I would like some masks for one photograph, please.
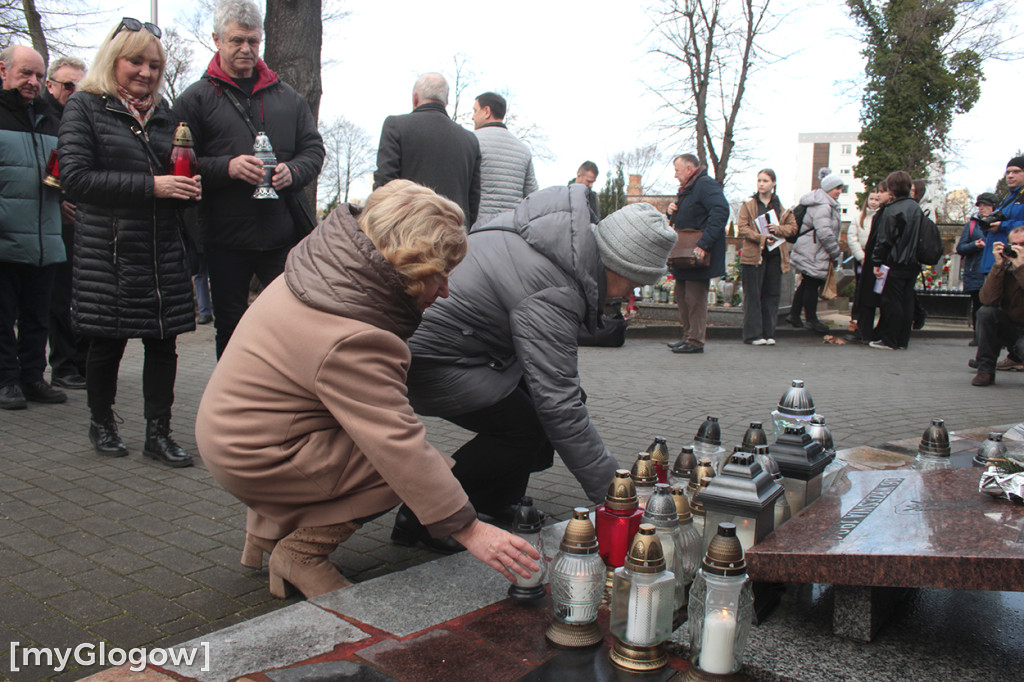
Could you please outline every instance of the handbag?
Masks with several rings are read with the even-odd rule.
[[[837,291],[836,270],[834,263],[830,263],[828,273],[820,294],[820,298],[824,300],[831,300],[837,297],[838,293]]]
[[[671,250],[668,257],[668,263],[670,267],[683,269],[704,268],[710,266],[710,252],[704,251],[702,258],[697,258],[694,253],[695,248],[703,235],[703,231],[694,229],[676,229],[677,239],[676,243]]]

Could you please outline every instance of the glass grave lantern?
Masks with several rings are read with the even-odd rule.
[[[691,473],[687,488],[687,492],[692,506],[694,497],[704,477],[714,478],[715,472],[710,458],[703,457],[698,460],[698,464]]]
[[[694,452],[698,459],[705,457],[711,459],[716,475],[719,470],[724,456],[724,450],[721,445],[721,428],[717,417],[708,416],[698,429],[693,444]]]
[[[946,469],[951,467],[950,456],[951,452],[948,432],[943,419],[933,418],[931,425],[925,431],[920,442],[914,468],[921,470]]]
[[[683,486],[676,486],[669,489],[676,506],[680,530],[681,540],[687,560],[682,563],[682,569],[687,585],[691,583],[699,566],[702,554],[702,537],[693,522],[694,518]],[[691,556],[689,547],[695,547]]]
[[[607,570],[606,577],[607,584],[610,589],[614,569],[623,565],[626,555],[639,528],[643,512],[639,507],[636,489],[629,472],[624,469],[618,469],[607,490],[604,504],[597,507],[595,514],[596,533],[599,549],[599,555],[604,562]]]
[[[755,445],[752,450],[755,459],[780,487],[784,487],[782,480],[782,475],[776,462],[770,453],[770,449],[768,445]],[[786,521],[790,519],[792,514],[789,505],[787,496],[783,494],[777,500],[775,504],[775,529],[777,529]]]
[[[773,428],[773,436],[777,439],[783,434],[786,426],[792,426],[801,425],[808,426],[815,413],[815,408],[813,398],[805,386],[803,380],[793,379],[790,387],[780,399],[776,409],[771,412]]]
[[[668,485],[659,483],[649,501],[641,522],[654,525],[661,543],[667,569],[675,575],[675,586],[673,610],[676,611],[686,605],[686,586],[691,582],[701,554],[701,544],[698,537],[696,544],[690,547],[684,546],[677,507]]]
[[[636,492],[640,508],[645,508],[647,501],[654,491],[655,484],[659,482],[655,467],[650,454],[646,452],[640,452],[630,471],[630,475],[636,487]]]
[[[597,623],[598,611],[603,596],[605,579],[605,565],[598,552],[598,543],[595,529],[589,518],[589,510],[583,506],[573,509],[573,517],[568,523],[550,570],[551,595],[553,603],[554,620],[546,632],[547,639],[557,645],[567,647],[587,647],[599,643],[603,638]]]
[[[759,445],[763,445],[767,446],[769,442],[761,421],[751,421],[743,436],[740,449],[745,452],[754,452],[754,448]]]
[[[265,132],[261,131],[255,137],[253,154],[263,165],[263,177],[255,188],[252,199],[278,199],[279,197],[272,185],[272,177],[277,164],[277,159],[268,136]]]
[[[1002,441],[1002,434],[998,432],[990,432],[987,439],[983,442],[973,460],[973,465],[979,467],[988,467],[990,458],[1003,458],[1007,451],[1006,445]]]
[[[198,163],[194,148],[194,144],[188,124],[184,122],[180,122],[176,129],[173,139],[173,143],[168,162],[167,173],[174,176],[190,178],[198,174]]]
[[[778,466],[782,477],[782,483],[792,514],[797,514],[806,506],[820,497],[822,488],[822,474],[829,461],[821,445],[808,434],[803,424],[786,426],[783,432],[771,447],[771,454]]]
[[[685,485],[689,482],[690,476],[693,470],[697,465],[697,460],[692,446],[688,445],[682,447],[669,472],[669,482],[672,486],[681,485]]]
[[[669,454],[666,439],[660,436],[655,436],[653,441],[646,451],[650,454],[656,471],[657,477],[659,483],[668,483]]]
[[[688,605],[688,620],[690,640],[690,660],[693,665],[686,680],[725,679],[742,669],[743,656],[753,619],[754,607],[753,591],[747,576],[743,549],[732,524],[724,523],[718,526],[690,590]]]
[[[50,153],[45,168],[45,175],[43,180],[43,184],[55,189],[61,189],[59,162],[57,148],[53,148]]]
[[[692,497],[690,503],[691,512],[693,519],[693,524],[699,535],[703,537],[705,525],[706,513],[701,494],[713,478],[709,476],[704,476]]]
[[[735,527],[735,534],[745,551],[763,539],[775,529],[775,503],[785,492],[758,463],[753,453],[738,452],[732,455],[721,471],[699,495],[706,512],[703,547],[706,552],[721,523],[732,523]]]
[[[623,565],[615,570],[610,611],[609,628],[615,639],[609,658],[615,666],[632,671],[648,671],[657,670],[667,665],[668,658],[661,644],[671,635],[675,576],[667,570],[662,547],[654,526],[642,523]]]
[[[541,538],[544,516],[543,512],[534,506],[532,498],[528,496],[524,496],[517,508],[514,518],[512,532],[526,541],[538,551],[540,558],[537,562],[540,569],[527,578],[515,573],[516,581],[509,587],[508,595],[518,600],[527,601],[539,599],[545,596],[547,591],[544,585],[547,563],[546,556]]]
[[[811,417],[810,424],[807,428],[808,434],[821,445],[830,463],[835,459],[836,452],[832,434],[826,423],[825,417],[819,414],[816,414]]]

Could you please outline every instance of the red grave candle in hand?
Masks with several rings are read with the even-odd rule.
[[[167,170],[170,175],[190,178],[198,174],[198,163],[193,147],[193,140],[187,123],[181,122],[177,128],[174,137]]]

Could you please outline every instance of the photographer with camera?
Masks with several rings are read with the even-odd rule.
[[[982,257],[981,270],[984,274],[988,274],[994,263],[993,247],[997,243],[1006,243],[1008,234],[1016,227],[1024,224],[1024,156],[1018,156],[1008,162],[1005,172],[1005,180],[1009,190],[1008,194],[992,213],[983,221],[986,231],[986,249]]]
[[[982,306],[977,315],[976,328],[978,347],[976,358],[977,373],[970,383],[974,386],[987,386],[995,383],[996,358],[1004,345],[1010,349],[1011,355],[1024,358],[1024,225],[1013,228],[1009,233],[1006,244],[998,242],[993,245],[994,263],[980,292]]]
[[[985,274],[981,270],[981,261],[985,251],[987,230],[992,221],[989,217],[994,213],[994,207],[999,203],[997,195],[989,192],[978,194],[976,201],[977,212],[966,224],[955,249],[962,259],[962,273],[963,291],[971,296],[971,327],[975,329],[977,312],[981,306],[979,293],[985,279]],[[971,347],[978,345],[975,337],[970,343]]]

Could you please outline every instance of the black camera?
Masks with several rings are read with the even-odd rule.
[[[1012,245],[1008,244],[1003,248],[1003,257],[1010,260],[1015,259],[1019,256],[1015,248]]]
[[[992,223],[1000,222],[1009,218],[999,210],[995,210],[987,216],[978,218],[978,221],[987,229],[991,227]]]

